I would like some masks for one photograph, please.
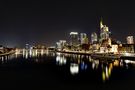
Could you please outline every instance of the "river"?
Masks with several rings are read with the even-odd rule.
[[[48,89],[63,89],[61,90],[68,89],[86,89],[84,88],[91,89],[101,89],[99,90],[106,89],[125,89],[125,88],[129,89],[134,86],[135,82],[135,61],[133,60],[125,60],[121,59],[117,60],[97,59],[96,60],[91,58],[90,56],[84,55],[67,54],[57,53],[53,52],[43,51],[40,53],[34,52],[36,51],[30,52],[25,51],[27,52],[25,52],[21,54],[16,54],[18,53],[8,56],[0,57],[0,79],[1,85],[0,83],[0,88],[9,88],[9,89],[13,88],[18,89],[23,88],[25,89],[30,88],[30,89],[34,88],[41,89],[39,88]]]

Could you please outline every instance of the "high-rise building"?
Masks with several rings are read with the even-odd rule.
[[[91,42],[92,44],[97,43],[98,38],[96,33],[95,32],[91,34]]]
[[[56,45],[57,49],[64,49],[64,48],[66,45],[66,40],[59,40],[59,42],[56,42]]]
[[[75,46],[77,46],[79,43],[79,39],[78,32],[71,32],[70,35],[70,45]]]
[[[100,24],[100,42],[102,42],[104,40],[108,39],[109,37],[110,32],[108,27],[105,25],[104,26],[101,19]]]
[[[86,33],[81,33],[80,36],[80,43],[83,44],[88,44],[88,40],[87,35]]]
[[[61,40],[59,41],[63,49],[64,46],[66,46],[66,40]]]
[[[30,45],[29,44],[25,44],[25,49],[30,49]]]
[[[134,40],[133,36],[127,36],[127,44],[134,44]]]
[[[56,42],[56,47],[57,49],[61,49],[61,45],[60,42]]]

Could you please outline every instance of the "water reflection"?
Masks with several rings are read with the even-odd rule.
[[[81,62],[80,64],[81,70],[86,70],[88,66],[85,62]]]
[[[12,60],[16,58],[16,60],[21,60],[17,58],[21,58],[23,60],[27,60],[36,62],[36,65],[39,62],[43,62],[47,60],[51,60],[54,61],[53,64],[56,65],[61,68],[65,67],[68,68],[68,71],[64,71],[69,73],[70,71],[71,76],[76,76],[80,74],[80,76],[86,74],[86,72],[93,74],[93,70],[94,72],[98,72],[97,77],[99,74],[100,79],[104,82],[105,82],[111,79],[111,77],[113,77],[112,73],[114,73],[115,69],[117,69],[121,68],[121,67],[125,69],[129,69],[130,67],[135,68],[135,62],[134,60],[130,60],[126,59],[127,60],[121,59],[117,60],[95,59],[94,59],[89,56],[82,55],[70,54],[66,54],[50,52],[42,49],[42,50],[35,49],[25,50],[27,49],[22,49],[21,51],[17,50],[17,52],[15,54],[6,56],[1,56],[0,59],[0,64],[2,64],[6,63],[10,60]],[[47,56],[47,59],[46,58]]]
[[[15,58],[15,55],[9,55],[5,56],[1,56],[0,59],[0,64],[8,63],[6,62],[9,60],[11,60]]]
[[[57,53],[56,60],[56,64],[61,65],[65,65],[67,61],[66,62],[66,57],[62,54],[61,53]]]
[[[47,53],[47,50],[41,49],[37,50],[39,49],[16,49],[15,53],[10,55],[2,56],[0,56],[0,64],[3,64],[9,61],[10,60],[21,58],[23,57],[25,61],[25,59],[27,59],[31,60],[32,58],[36,58],[32,60],[36,60],[34,61],[37,62],[41,60],[37,59],[42,56],[47,55],[48,51]],[[54,52],[53,55],[55,55]],[[48,55],[49,55],[49,54],[48,53]]]
[[[91,64],[92,62],[92,68],[94,69],[98,69],[99,64],[99,60],[92,60]]]
[[[104,82],[107,81],[111,78],[112,72],[114,68],[119,67],[117,68],[123,67],[130,63],[131,64],[135,64],[135,61],[127,60],[121,60],[123,59],[117,60],[108,60],[104,59],[102,60],[98,59],[94,59],[89,56],[82,55],[66,54],[57,53],[56,56],[56,64],[62,66],[60,65],[65,65],[69,66],[70,74],[72,75],[76,75],[85,70],[86,72],[90,72],[91,68],[92,69],[97,72],[101,71],[101,74],[100,74],[102,78],[103,83]]]
[[[102,65],[102,80],[104,81],[109,80],[110,77],[113,69],[113,64],[111,62],[110,64]]]
[[[70,66],[70,72],[73,76],[74,75],[79,73],[79,65],[75,63],[71,63]]]
[[[22,52],[24,58],[27,59],[33,57],[38,57],[42,56],[49,53],[47,52],[49,51],[42,49],[23,49]]]

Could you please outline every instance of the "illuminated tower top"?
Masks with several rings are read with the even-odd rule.
[[[109,28],[105,25],[103,25],[102,19],[101,17],[100,26],[100,41],[101,43],[104,39],[105,40],[109,39],[109,35],[110,33]]]
[[[100,29],[102,29],[104,27],[103,22],[101,17],[100,25]]]

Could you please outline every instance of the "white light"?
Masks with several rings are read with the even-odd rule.
[[[25,57],[27,60],[28,58],[28,52],[26,52]]]
[[[77,64],[73,64],[73,62],[70,66],[70,71],[72,75],[80,73],[79,72],[79,65]]]
[[[42,56],[44,54],[44,50],[42,48],[41,53]]]
[[[129,64],[127,63],[135,64],[135,61],[125,60],[125,63]]]
[[[78,32],[70,32],[70,35],[74,34],[78,34]]]
[[[92,63],[92,67],[94,70],[95,66],[95,63]]]
[[[106,67],[106,77],[109,78],[108,71],[108,67]]]
[[[130,56],[130,54],[129,53],[125,53],[126,56]]]
[[[32,51],[31,49],[29,53],[30,55],[31,57],[32,55]]]
[[[59,65],[67,64],[66,63],[66,58],[63,56],[57,56],[56,58],[56,62],[60,64]]]
[[[55,54],[60,55],[62,53],[57,53]]]

